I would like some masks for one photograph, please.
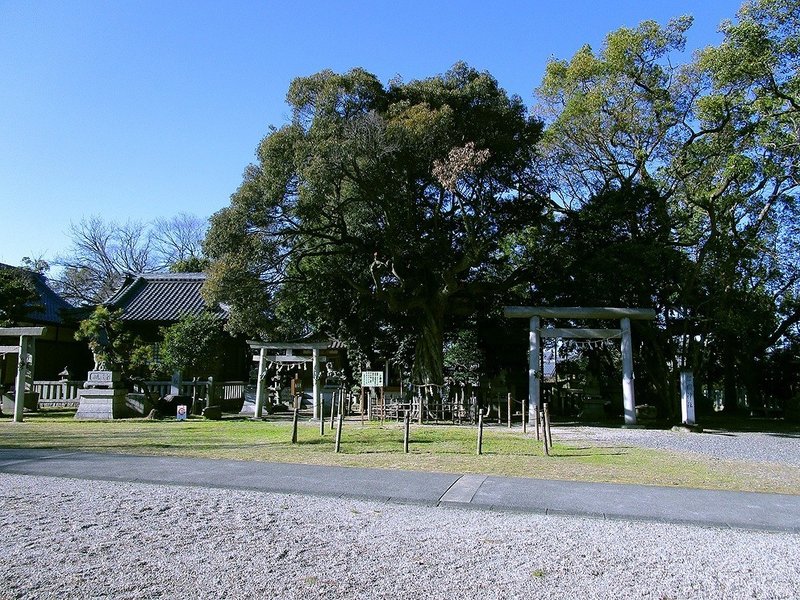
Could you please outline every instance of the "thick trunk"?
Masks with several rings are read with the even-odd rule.
[[[442,385],[444,380],[443,371],[443,323],[444,311],[439,303],[433,302],[420,313],[413,370],[414,383],[419,385],[426,384]]]
[[[723,343],[723,354],[722,352],[723,364],[724,414],[732,415],[738,412],[737,372],[733,342],[727,338]]]

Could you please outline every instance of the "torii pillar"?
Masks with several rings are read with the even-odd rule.
[[[10,328],[0,328],[0,337],[7,336],[19,336],[19,347],[4,348],[10,352],[16,352],[18,356],[17,367],[17,373],[15,383],[15,400],[13,422],[23,422],[24,403],[26,388],[26,382],[33,377],[33,370],[35,359],[35,338],[46,334],[46,327],[12,327]]]
[[[538,409],[540,403],[541,383],[540,357],[541,353],[541,338],[544,331],[546,337],[603,338],[607,339],[619,335],[621,339],[623,400],[625,425],[631,426],[636,425],[632,341],[630,323],[631,319],[651,320],[656,316],[653,309],[602,307],[542,307],[506,306],[504,312],[505,316],[511,318],[530,318],[529,345],[529,414]],[[573,319],[587,319],[620,320],[620,329],[541,329],[540,318]]]

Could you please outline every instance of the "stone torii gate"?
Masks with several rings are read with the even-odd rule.
[[[247,340],[252,350],[258,350],[259,354],[252,359],[258,363],[258,374],[254,414],[254,418],[258,419],[262,417],[266,389],[265,378],[267,362],[277,362],[301,364],[311,362],[312,372],[313,419],[322,418],[321,409],[319,405],[320,393],[319,388],[320,364],[328,359],[320,354],[320,350],[330,347],[330,342],[263,342]],[[312,357],[293,354],[295,350],[312,350]],[[273,351],[273,354],[268,354],[268,351]]]
[[[0,346],[0,354],[18,354],[17,373],[15,384],[15,400],[13,421],[18,422],[23,422],[24,401],[27,381],[33,379],[33,369],[35,361],[35,339],[46,333],[46,327],[13,327],[9,328],[0,328],[0,337],[19,337],[19,346]]]
[[[632,308],[590,307],[537,307],[509,306],[504,309],[505,316],[509,318],[530,318],[529,345],[529,414],[538,409],[540,403],[541,377],[540,357],[541,349],[541,338],[607,339],[621,336],[622,372],[622,381],[625,425],[636,425],[632,344],[630,323],[631,319],[652,320],[657,316],[652,309]],[[554,328],[541,328],[541,318],[580,319],[620,319],[620,329]]]

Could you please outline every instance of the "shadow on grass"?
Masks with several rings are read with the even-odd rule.
[[[578,453],[557,453],[551,452],[550,457],[567,458],[588,457],[605,456],[623,456],[627,455],[627,452],[614,452]]]

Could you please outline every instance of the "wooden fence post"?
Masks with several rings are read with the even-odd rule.
[[[331,404],[330,415],[330,426],[332,430],[334,427],[334,416],[336,404],[338,400],[338,390],[333,392]]]
[[[483,411],[480,411],[478,415],[478,433],[476,454],[481,456],[482,452],[483,427]]]
[[[409,453],[410,429],[410,412],[406,410],[404,418],[404,443],[403,441],[404,449],[404,453]]]
[[[291,443],[293,444],[297,443],[297,435],[298,419],[299,411],[297,407],[293,408],[292,432],[292,436]]]
[[[550,425],[549,410],[548,403],[543,403],[544,415],[544,437],[546,438],[549,448],[552,448],[552,437],[550,429]]]
[[[543,406],[541,419],[542,421],[542,438],[545,455],[549,456],[549,452],[548,441],[546,433],[546,429],[544,423],[544,404]]]
[[[536,441],[540,440],[540,410],[537,405],[534,412],[535,416],[534,419],[535,423]]]
[[[523,430],[523,434],[527,434],[526,408],[527,402],[523,399],[521,403],[522,423]]]
[[[341,440],[342,431],[343,427],[343,414],[340,412],[338,416],[338,425],[335,438],[335,452],[338,453],[340,452]]]
[[[513,405],[512,394],[508,392],[507,397],[507,417],[508,429],[512,428],[512,413]]]

